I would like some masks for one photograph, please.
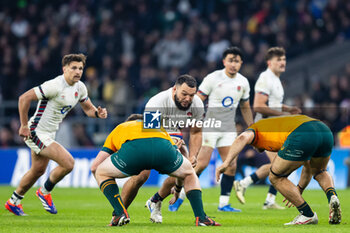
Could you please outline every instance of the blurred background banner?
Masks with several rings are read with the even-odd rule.
[[[25,172],[29,170],[31,161],[30,150],[26,148],[19,148],[17,149],[0,149],[0,164],[4,164],[0,171],[0,185],[5,185],[18,186],[20,180],[25,173]],[[94,178],[90,171],[91,164],[99,151],[99,149],[72,149],[70,150],[75,160],[75,165],[73,171],[64,178],[57,186],[62,187],[98,187]],[[334,180],[336,189],[343,189],[347,187],[348,179],[348,167],[345,162],[345,160],[349,155],[350,149],[334,149],[329,163],[328,170],[331,174]],[[215,168],[222,163],[216,149],[213,154],[209,165],[201,175],[200,178],[201,187],[204,188],[211,187],[216,185],[215,176]],[[145,185],[154,186],[160,186],[166,177],[169,177],[166,175],[160,175],[154,170],[152,170],[151,175]],[[36,186],[42,185],[45,182],[50,171],[58,165],[51,160],[44,175],[37,180]],[[299,178],[301,173],[301,169],[299,169],[288,177],[293,183],[297,184]],[[256,168],[247,165],[243,165],[242,168],[244,175],[250,175]],[[320,188],[313,179],[307,188],[318,189]],[[117,180],[118,184],[122,186],[128,178]],[[236,175],[238,180],[242,178],[240,175]]]

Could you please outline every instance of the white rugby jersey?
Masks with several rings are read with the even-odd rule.
[[[280,78],[277,76],[268,68],[268,69],[261,73],[255,85],[255,93],[262,93],[268,95],[268,107],[273,108],[273,109],[278,111],[282,111],[283,100],[284,96],[284,92],[282,84]],[[257,117],[259,120],[262,116],[258,112]]]
[[[164,127],[168,133],[176,133],[180,132],[180,127],[174,125],[170,125],[170,121],[174,122],[179,121],[185,121],[188,119],[202,120],[204,113],[204,106],[202,101],[196,94],[194,97],[191,105],[189,109],[185,111],[178,109],[172,97],[172,88],[161,92],[152,97],[147,103],[145,107],[145,111],[153,111],[158,110],[161,112],[161,116],[163,121],[166,125]]]
[[[82,102],[86,101],[88,99],[86,86],[80,81],[71,86],[65,80],[63,74],[55,78],[45,82],[42,84],[34,88],[35,94],[39,100],[37,106],[36,112],[30,119],[28,124],[31,131],[35,131],[53,133],[58,130],[59,125],[67,114],[79,101]]]
[[[241,100],[248,100],[249,96],[250,88],[248,80],[244,76],[239,73],[233,78],[228,77],[225,72],[225,68],[221,70],[218,70],[211,73],[206,76],[199,87],[199,91],[200,93],[208,96],[208,110],[206,114],[206,118],[218,118],[226,123],[234,125],[235,121],[236,110]]]

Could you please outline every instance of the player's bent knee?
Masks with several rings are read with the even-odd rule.
[[[99,185],[102,180],[103,175],[104,177],[103,171],[104,170],[98,167],[95,172],[95,177]]]
[[[46,171],[46,167],[39,167],[41,168],[31,169],[32,174],[37,177],[38,177],[42,176],[45,172]]]
[[[67,173],[71,172],[73,170],[75,162],[74,159],[72,159],[63,166]]]
[[[95,174],[97,169],[98,165],[96,162],[96,161],[95,159],[90,168],[90,171],[93,173],[91,174]]]
[[[142,186],[148,179],[150,175],[150,171],[148,170],[146,170],[140,173],[140,174],[136,176],[135,182],[138,186]]]
[[[269,179],[272,185],[273,183],[273,185],[276,184],[279,178],[279,177],[274,174],[270,171],[269,175]]]
[[[97,167],[93,165],[92,165],[90,169],[90,170],[92,174],[96,174]]]

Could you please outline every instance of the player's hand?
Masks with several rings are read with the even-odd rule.
[[[177,148],[180,149],[182,145],[186,144],[185,143],[184,140],[181,139],[177,141],[176,144]]]
[[[179,197],[180,193],[181,192],[177,192],[176,193],[175,188],[174,186],[171,190],[171,192],[173,195],[174,196],[170,199],[169,204],[171,205],[175,203]]]
[[[282,114],[282,116],[288,115],[292,115],[291,114],[288,110],[288,113],[287,111],[283,111]]]
[[[291,107],[290,111],[289,111],[291,115],[300,114],[302,113],[302,110],[299,108],[295,106]]]
[[[285,204],[288,208],[296,206],[290,202],[287,198],[284,198],[283,202],[285,203],[286,201],[286,204]],[[301,194],[302,194],[304,190],[298,183],[297,187],[300,193]]]
[[[224,173],[228,167],[229,165],[224,162],[223,164],[216,168],[216,178],[217,182],[219,182],[221,173]]]
[[[99,118],[103,118],[103,119],[107,118],[108,114],[106,108],[102,108],[101,106],[98,106],[97,111],[97,115],[98,113]]]
[[[19,135],[24,138],[25,141],[27,139],[30,138],[31,135],[30,130],[28,127],[28,125],[22,126],[22,124],[19,130]]]
[[[283,203],[285,203],[285,206],[289,207],[287,208],[294,207],[294,205],[286,198],[284,198]]]
[[[192,165],[193,169],[197,164],[197,157],[196,156],[192,156],[190,159],[190,161]]]

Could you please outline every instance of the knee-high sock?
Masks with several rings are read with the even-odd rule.
[[[191,190],[186,194],[188,199],[189,200],[193,210],[195,217],[199,217],[200,219],[204,219],[206,215],[203,208],[202,198],[202,194],[201,190]]]
[[[100,184],[100,188],[103,193],[109,201],[112,206],[114,209],[115,214],[118,216],[124,213],[128,216],[128,214],[124,205],[122,201],[119,193],[119,189],[114,179],[107,179]]]

